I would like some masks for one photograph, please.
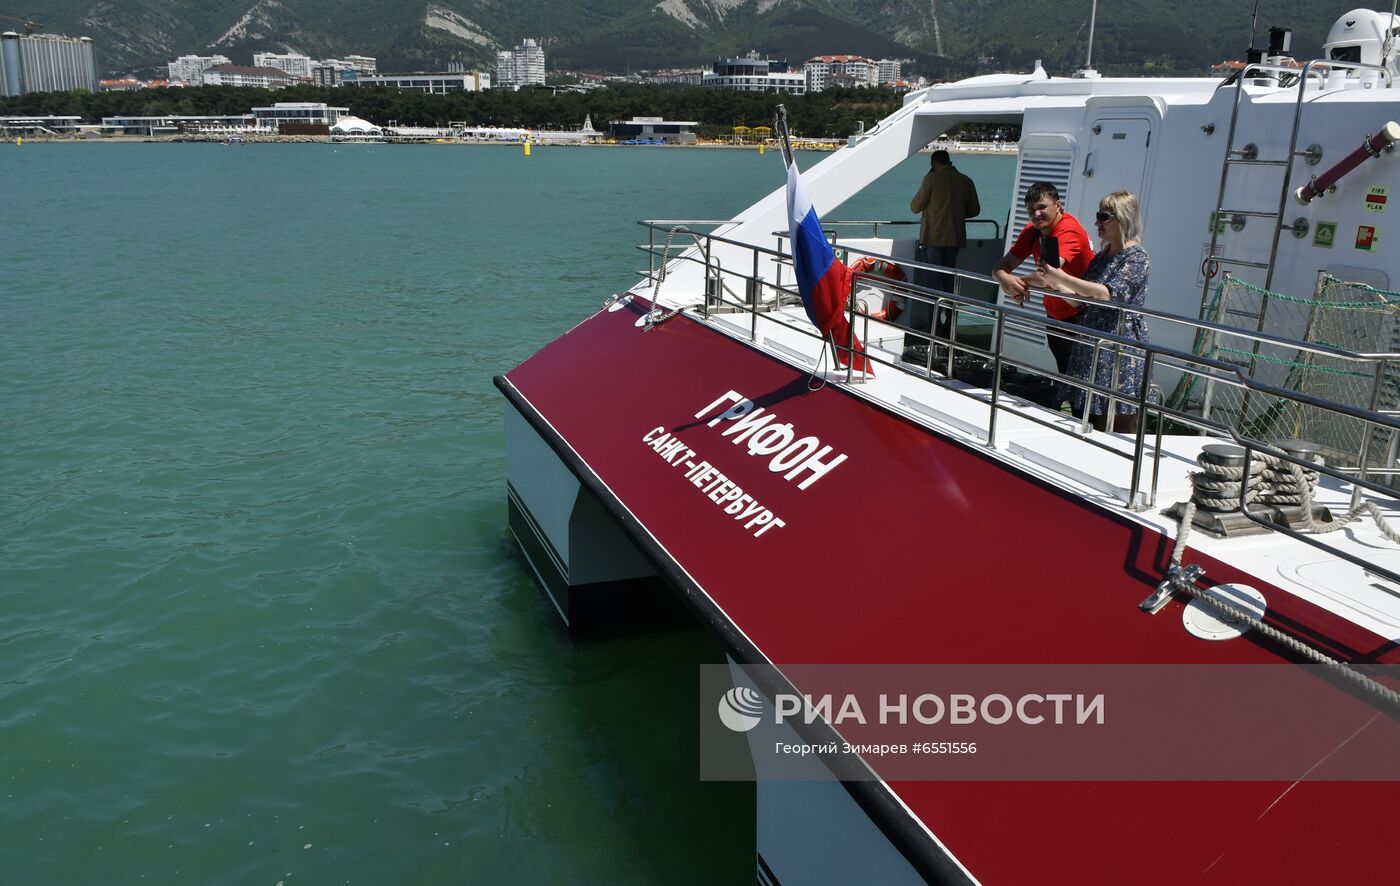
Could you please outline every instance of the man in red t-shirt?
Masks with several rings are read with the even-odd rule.
[[[1025,202],[1030,220],[992,273],[1003,289],[1018,305],[1023,304],[1028,292],[1027,281],[1011,273],[1028,257],[1041,261],[1041,237],[1052,236],[1057,239],[1060,265],[1066,272],[1076,277],[1082,277],[1093,257],[1093,250],[1086,230],[1072,215],[1064,211],[1061,198],[1055,186],[1047,182],[1036,182],[1026,191]],[[1056,320],[1071,320],[1083,308],[1079,302],[1067,300],[1047,294],[1043,299],[1047,315]],[[1073,342],[1054,334],[1047,334],[1048,343],[1060,373],[1065,374]]]

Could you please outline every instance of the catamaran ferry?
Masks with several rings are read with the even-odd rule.
[[[1398,55],[1394,14],[1354,9],[1335,21],[1318,60],[1291,59],[1283,31],[1228,79],[997,74],[934,86],[800,175],[840,284],[833,313],[816,313],[785,187],[728,220],[646,220],[648,268],[634,287],[496,381],[506,400],[510,529],[570,629],[618,626],[677,600],[726,644],[734,680],[713,715],[740,741],[788,697],[826,695],[812,668],[1154,668],[1129,700],[1101,699],[1100,723],[1112,728],[1125,704],[1187,722],[1239,673],[1306,674],[1297,692],[1271,696],[1241,687],[1225,700],[1265,723],[1251,732],[1208,721],[1183,736],[1162,725],[1071,771],[1014,766],[991,751],[954,754],[946,731],[921,744],[965,768],[924,777],[834,700],[793,724],[789,746],[813,751],[821,773],[797,779],[764,776],[772,746],[748,743],[757,778],[759,883],[1361,883],[1393,880],[1400,856],[1394,837],[1400,606],[1400,506],[1395,493],[1400,401],[1400,211]],[[1047,318],[1040,289],[1018,305],[991,275],[1027,222],[1024,195],[1036,183],[1052,183],[1070,214],[1089,220],[1114,191],[1138,196],[1150,260],[1150,295],[1111,332]],[[950,269],[921,264],[906,225],[835,220],[844,202],[960,123],[1020,127],[1011,219],[992,221]],[[1131,352],[1143,377],[1135,391],[1058,371],[1047,345],[1065,338],[1120,367]],[[1077,391],[1139,417],[1134,431],[1101,430],[1061,407]],[[948,726],[955,698],[932,691],[942,709],[916,695],[882,706]],[[1124,335],[1131,314],[1146,318],[1147,340]],[[1285,746],[1298,753],[1266,768],[1250,768]],[[1048,717],[1046,695],[1017,713]],[[982,695],[983,726],[1002,711]]]

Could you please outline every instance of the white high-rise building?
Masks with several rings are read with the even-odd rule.
[[[35,92],[49,92],[82,89],[97,91],[97,82],[92,39],[87,37],[75,38],[52,34],[38,34],[22,36],[15,32],[5,32],[0,38],[0,95],[12,96]]]
[[[214,66],[231,64],[231,60],[227,57],[220,55],[205,56],[187,55],[178,58],[167,65],[168,71],[168,79],[173,83],[178,83],[188,85],[203,85],[203,73]]]
[[[545,85],[545,58],[543,50],[533,38],[524,38],[522,42],[514,51],[517,81],[519,86],[538,85]]]
[[[512,51],[505,50],[496,53],[494,88],[499,89],[515,89],[517,85],[515,78],[514,60]]]
[[[878,83],[882,85],[893,84],[901,80],[902,60],[898,59],[882,59],[877,62],[878,74]]]
[[[312,75],[313,60],[308,56],[297,54],[255,53],[253,57],[253,66],[275,68],[285,71],[295,77],[310,80]]]
[[[514,50],[498,52],[496,56],[496,75],[494,80],[495,88],[518,89],[522,86],[545,85],[545,59],[543,51],[535,39],[525,38]]]

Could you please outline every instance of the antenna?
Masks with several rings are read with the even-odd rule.
[[[1092,0],[1091,7],[1091,15],[1089,24],[1088,45],[1086,53],[1085,68],[1092,69],[1092,50],[1095,25],[1097,0]]]

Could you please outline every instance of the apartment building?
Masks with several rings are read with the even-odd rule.
[[[13,96],[36,92],[49,92],[82,89],[97,91],[97,81],[92,39],[87,37],[75,38],[52,34],[21,35],[11,31],[0,35],[0,95]]]
[[[191,85],[195,86],[203,85],[203,73],[214,66],[231,64],[231,58],[218,54],[209,56],[188,55],[182,56],[167,64],[168,78],[172,84]]]
[[[312,76],[312,69],[315,63],[310,57],[299,54],[255,53],[253,57],[253,67],[260,67],[276,68],[284,71],[298,79],[310,80]]]
[[[803,66],[809,91],[818,92],[833,86],[876,86],[879,81],[879,67],[877,62],[858,55],[821,55],[809,59]]]
[[[545,56],[537,41],[531,38],[526,38],[513,50],[497,52],[496,57],[496,74],[493,88],[502,89],[518,89],[523,86],[545,85]]]

